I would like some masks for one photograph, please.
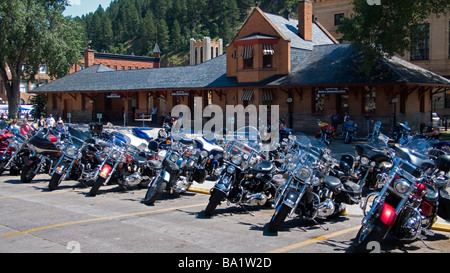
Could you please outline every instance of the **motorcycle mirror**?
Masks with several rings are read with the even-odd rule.
[[[148,145],[148,149],[152,151],[157,151],[158,149],[158,143],[155,141],[150,141]]]

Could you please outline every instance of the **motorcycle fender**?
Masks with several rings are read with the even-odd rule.
[[[294,208],[296,202],[299,196],[297,192],[291,191],[287,193],[286,197],[283,202],[283,203],[291,208]]]
[[[380,220],[386,225],[390,227],[392,227],[393,226],[396,219],[397,215],[395,208],[390,205],[386,203],[384,203],[379,209]]]
[[[102,169],[99,175],[104,178],[106,178],[109,174],[111,172],[112,168],[110,165],[106,164],[105,164]]]
[[[162,171],[162,177],[164,181],[169,182],[170,180],[170,173],[166,171]]]
[[[61,164],[55,168],[55,172],[58,174],[62,174],[66,168],[68,166],[65,164]]]

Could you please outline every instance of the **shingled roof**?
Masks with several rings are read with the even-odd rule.
[[[69,92],[100,92],[181,89],[228,88],[236,87],[291,86],[318,86],[344,84],[381,84],[412,83],[420,85],[450,86],[450,81],[436,74],[396,57],[390,59],[384,58],[373,65],[371,74],[367,75],[359,71],[363,56],[355,50],[352,44],[336,44],[318,24],[313,23],[313,41],[306,41],[296,34],[298,21],[294,19],[287,19],[281,16],[264,13],[280,31],[285,36],[291,40],[291,73],[287,75],[278,75],[257,83],[239,83],[235,77],[226,77],[226,54],[195,66],[188,66],[134,70],[123,70],[117,71],[101,65],[95,65],[62,78],[40,86],[29,92],[34,93]]]

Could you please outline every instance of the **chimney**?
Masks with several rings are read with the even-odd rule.
[[[308,41],[312,41],[312,3],[308,0],[300,0],[298,4],[298,33],[303,39]]]
[[[85,63],[85,68],[87,68],[93,65],[94,63],[94,50],[93,50],[89,48],[87,49],[86,49],[84,53]]]

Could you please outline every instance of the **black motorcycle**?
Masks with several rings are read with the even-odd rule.
[[[393,135],[394,140],[396,143],[403,144],[408,142],[411,137],[411,129],[408,124],[408,122],[403,122],[405,123],[399,122],[397,122],[394,128]]]
[[[392,152],[388,145],[388,137],[380,133],[377,138],[372,138],[364,144],[356,144],[355,148],[357,156],[356,161],[357,166],[355,172],[359,179],[358,184],[362,187],[366,186],[371,189],[377,189],[379,188],[377,176],[382,173],[389,171],[392,166]]]
[[[65,138],[61,136],[60,132],[52,130],[52,134],[48,128],[44,128],[39,131],[32,137],[28,141],[27,145],[31,153],[29,159],[26,161],[21,173],[21,180],[23,183],[27,183],[31,182],[34,177],[39,173],[45,173],[50,174],[53,169],[55,164],[59,158],[61,150],[60,148],[63,146],[60,140]],[[55,136],[59,135],[60,139]]]
[[[98,156],[96,155],[98,150],[95,144],[95,140],[89,137],[89,132],[84,132],[75,128],[69,127],[68,130],[69,134],[66,142],[65,141],[61,150],[61,155],[54,168],[49,183],[49,190],[55,190],[66,177],[70,178],[72,180],[77,180],[81,178],[83,171],[91,169],[93,165],[99,164]]]
[[[199,168],[200,154],[200,149],[194,149],[194,140],[186,138],[183,134],[181,134],[167,140],[166,143],[149,142],[149,146],[166,149],[169,145],[170,148],[166,151],[163,161],[152,162],[152,166],[155,170],[156,174],[150,183],[143,202],[147,205],[152,205],[155,201],[159,199],[166,190],[172,194],[180,194],[185,193],[194,182],[203,183],[205,180],[206,174],[206,170],[200,167]]]
[[[449,219],[450,200],[442,186],[439,191],[427,184],[434,171],[438,170],[447,173],[450,169],[450,157],[444,154],[433,160],[429,153],[421,148],[429,144],[418,140],[402,147],[398,145],[395,148],[394,166],[389,173],[380,174],[379,178],[384,186],[380,192],[375,192],[369,195],[361,206],[365,216],[362,221],[362,225],[356,237],[356,250],[361,251],[367,251],[367,243],[372,242],[380,242],[389,234],[404,241],[414,241],[422,234],[434,234],[427,229],[432,225],[436,212],[439,216],[440,200],[443,204],[441,215]],[[442,193],[441,198],[438,193]]]
[[[212,216],[217,207],[222,201],[226,201],[237,204],[242,207],[249,205],[270,205],[279,186],[272,178],[275,170],[275,166],[271,161],[263,160],[262,154],[260,150],[261,144],[261,140],[258,136],[259,134],[255,127],[245,127],[238,130],[235,134],[235,139],[228,141],[225,146],[224,161],[224,168],[215,185],[211,190],[211,196],[205,211],[205,216]]]
[[[309,141],[307,137],[298,137],[299,147],[298,152],[295,158],[295,164],[288,168],[288,175],[287,180],[277,193],[274,204],[273,205],[276,209],[268,225],[270,232],[277,232],[287,217],[292,217],[295,213],[313,221],[317,224],[316,217],[324,218],[338,214],[345,209],[345,204],[356,204],[360,202],[361,196],[361,188],[355,183],[348,181],[342,183],[339,178],[329,174],[333,161],[329,154],[330,151],[324,147],[324,143],[318,141],[313,144]]]
[[[27,145],[28,137],[20,134],[21,133],[17,133],[12,136],[8,138],[8,145],[5,150],[0,157],[0,174],[2,174],[5,170],[9,169],[11,175],[18,175],[29,157],[29,151]]]

